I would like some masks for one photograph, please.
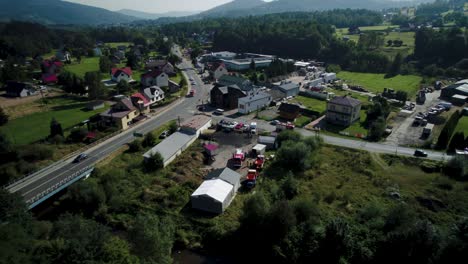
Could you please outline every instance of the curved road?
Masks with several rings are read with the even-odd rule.
[[[18,192],[23,196],[26,201],[45,191],[50,187],[61,181],[69,176],[97,163],[126,144],[134,140],[133,132],[137,132],[145,134],[156,129],[166,123],[179,118],[183,120],[197,113],[197,106],[205,102],[208,97],[210,87],[203,83],[193,68],[190,62],[183,60],[179,67],[187,79],[191,79],[197,84],[192,87],[189,80],[188,84],[189,90],[194,88],[196,92],[194,97],[187,97],[177,101],[163,110],[157,115],[150,118],[144,122],[133,127],[85,151],[88,154],[89,158],[77,164],[72,163],[74,157],[67,160],[60,161],[5,188],[11,192]],[[377,153],[394,154],[408,156],[412,156],[414,152],[414,148],[399,147],[335,137],[325,135],[321,135],[326,143],[333,145],[364,150]],[[428,151],[428,159],[444,161],[450,157],[443,153]],[[270,131],[274,131],[275,127],[264,121],[257,120],[260,129]],[[300,133],[306,136],[312,136],[317,134],[314,132],[302,129],[297,129]],[[176,48],[173,52],[182,57],[180,50]],[[220,119],[224,117],[213,117],[213,119]]]
[[[77,164],[72,163],[74,157],[67,160],[63,160],[56,163],[43,170],[5,188],[11,192],[18,192],[23,196],[26,201],[45,191],[50,187],[73,174],[97,163],[126,144],[131,142],[135,139],[132,133],[137,132],[145,134],[156,129],[166,123],[179,118],[183,120],[193,115],[196,111],[197,105],[200,105],[207,96],[210,87],[205,86],[192,67],[190,63],[184,60],[179,66],[183,73],[188,79],[192,79],[197,84],[192,87],[189,80],[189,89],[196,89],[195,96],[183,98],[175,102],[157,115],[152,117],[148,120],[129,129],[93,147],[85,152],[89,158]],[[176,53],[180,53],[177,49]]]

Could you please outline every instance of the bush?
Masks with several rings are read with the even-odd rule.
[[[146,159],[145,160],[144,165],[145,169],[149,172],[153,172],[162,169],[164,166],[164,162],[163,158],[160,153],[157,152],[150,157]]]
[[[443,170],[446,175],[450,177],[454,177],[456,179],[463,180],[467,180],[468,178],[468,161],[463,157],[454,157],[456,158],[452,158],[445,166]]]
[[[171,124],[169,126],[169,130],[171,134],[177,131],[178,130],[178,126],[176,122],[171,122]]]
[[[134,140],[134,141],[128,144],[129,148],[129,152],[133,153],[138,152],[142,150],[142,142],[139,140]]]
[[[43,145],[36,144],[34,145],[28,145],[23,147],[19,149],[19,157],[24,160],[29,162],[33,162],[43,160],[49,159],[53,156],[53,151],[51,147]]]
[[[72,129],[72,130],[69,136],[68,135],[68,140],[72,142],[79,143],[83,141],[87,135],[88,132],[87,129],[83,128],[74,128],[76,129]]]
[[[155,145],[156,139],[154,135],[150,132],[151,133],[146,134],[142,143],[143,147],[153,147]]]

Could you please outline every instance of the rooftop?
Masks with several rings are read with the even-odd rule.
[[[216,178],[221,179],[228,183],[232,185],[237,185],[239,182],[242,176],[238,173],[234,171],[229,168],[225,168],[223,169],[218,169],[213,171],[208,174],[206,178],[209,179],[214,179]]]
[[[331,99],[329,103],[341,105],[346,106],[350,106],[354,107],[362,104],[360,100],[355,99],[351,97],[345,96],[338,96]]]
[[[279,87],[284,90],[291,90],[299,88],[299,84],[293,82],[289,82],[289,83],[280,84]]]
[[[231,192],[234,186],[220,179],[214,179],[212,180],[208,180],[203,182],[195,191],[192,195],[192,197],[197,196],[203,196],[205,195],[211,197],[216,200],[220,202],[224,202]]]
[[[181,132],[175,132],[164,140],[159,144],[154,147],[143,155],[146,158],[148,158],[155,154],[159,152],[163,158],[164,162],[165,162],[169,159],[176,153],[191,140],[197,135],[188,134]]]
[[[211,118],[207,116],[203,115],[197,115],[195,116],[189,120],[185,121],[181,124],[181,127],[186,128],[195,129],[193,130],[198,130],[204,126],[209,122],[211,121]]]

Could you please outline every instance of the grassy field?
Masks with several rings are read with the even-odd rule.
[[[360,115],[360,120],[354,123],[350,126],[349,127],[345,127],[328,124],[326,126],[325,130],[334,134],[338,134],[359,138],[365,137],[368,133],[367,129],[364,126],[364,125],[366,118],[366,112],[365,110],[361,110]]]
[[[84,109],[87,105],[86,101],[80,99],[67,97],[48,98],[48,104],[44,106],[47,110],[45,111],[32,114],[9,121],[6,125],[0,127],[0,132],[5,133],[7,136],[14,144],[19,145],[28,144],[47,137],[50,131],[50,123],[53,117],[61,124],[63,129],[66,130],[96,114],[104,111],[106,109],[101,109],[94,111],[88,111]]]
[[[400,53],[403,55],[408,55],[413,53],[415,44],[415,32],[393,32],[385,33],[384,41],[384,45],[380,49],[382,52],[392,58],[398,53]],[[360,42],[359,41],[359,35],[348,35],[348,28],[341,28],[336,30],[336,36],[340,38],[347,36],[350,40],[356,43]],[[361,31],[382,31],[382,32],[386,31],[389,26],[375,26],[373,27],[360,27]],[[403,41],[402,47],[387,46],[387,42],[390,40],[399,40]],[[393,30],[396,26],[390,26]]]
[[[127,42],[108,42],[110,43],[106,43],[104,44],[112,48],[117,48],[119,46],[125,46],[127,47],[131,45],[133,43]]]
[[[353,85],[361,85],[366,89],[374,93],[382,93],[384,88],[392,88],[396,90],[407,91],[410,97],[415,95],[419,89],[419,85],[422,80],[421,76],[409,75],[404,76],[400,75],[390,78],[385,78],[385,74],[361,73],[342,71],[337,76],[342,79],[348,84]]]
[[[315,111],[321,113],[325,112],[326,108],[326,101],[318,100],[320,99],[311,98],[303,96],[297,96],[296,98],[292,100],[294,102],[292,103],[297,102],[301,104],[307,108],[307,109]]]
[[[468,136],[468,117],[466,116],[464,116],[460,118],[454,133],[459,132],[464,132],[465,136]]]
[[[90,58],[86,57],[81,59],[81,63],[73,62],[72,64],[68,65],[65,66],[65,70],[66,70],[77,75],[78,76],[83,78],[84,77],[86,72],[100,71],[99,70],[99,57],[94,57]]]

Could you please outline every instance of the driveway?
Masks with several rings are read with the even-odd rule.
[[[405,118],[397,116],[394,120],[393,128],[393,132],[389,135],[385,141],[385,144],[394,146],[398,145],[402,146],[423,145],[427,140],[431,140],[433,138],[429,136],[429,139],[421,139],[424,126],[412,126],[414,119],[419,112],[426,112],[428,109],[441,102],[440,98],[440,91],[434,91],[436,92],[426,94],[426,102],[422,105],[416,105],[414,112],[411,116]]]

